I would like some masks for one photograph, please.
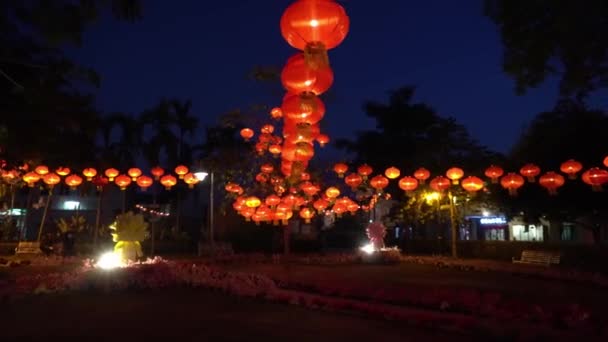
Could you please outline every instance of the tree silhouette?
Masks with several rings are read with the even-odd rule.
[[[561,94],[583,97],[593,90],[604,88],[608,85],[608,37],[606,33],[608,29],[608,2],[601,0],[575,1],[529,0],[486,0],[484,12],[498,27],[504,47],[503,68],[505,72],[514,78],[517,92],[523,93],[528,89],[538,86],[550,77],[559,77]]]

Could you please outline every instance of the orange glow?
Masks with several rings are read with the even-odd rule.
[[[138,168],[130,168],[127,172],[127,174],[131,177],[132,181],[136,181],[138,177],[142,175],[142,171]]]
[[[188,167],[187,167],[183,165],[178,165],[174,170],[174,172],[178,175],[179,179],[183,179],[184,177],[189,171]]]
[[[570,179],[576,179],[576,177],[577,173],[581,171],[583,167],[581,163],[575,160],[571,159],[561,164],[560,169],[563,173],[567,174]]]
[[[97,173],[96,169],[92,168],[85,168],[82,173],[86,177],[87,181],[91,181],[97,174]]]
[[[245,141],[249,141],[254,135],[254,131],[252,129],[248,128],[242,128],[240,132],[241,137],[244,138]]]
[[[161,167],[157,166],[153,168],[152,167],[151,173],[157,181],[161,178],[160,177],[164,175],[165,171]]]
[[[431,180],[430,185],[431,189],[432,189],[437,192],[442,192],[446,190],[450,187],[451,182],[446,178],[442,176],[437,176]]]
[[[379,192],[381,191],[389,185],[389,180],[385,177],[381,175],[377,175],[370,180],[370,185]]]
[[[250,208],[256,208],[260,206],[261,204],[261,202],[259,198],[254,196],[249,196],[251,197],[246,198],[245,203],[246,206]]]
[[[470,176],[462,180],[462,186],[467,192],[474,193],[484,188],[484,181],[479,178],[474,176]]]
[[[165,175],[160,178],[160,183],[164,186],[166,190],[170,190],[171,188],[177,184],[177,180],[174,176],[170,175]]]
[[[524,185],[525,182],[523,177],[515,173],[510,173],[502,177],[500,182],[503,188],[504,188],[508,190],[510,195],[513,196],[517,195],[517,190]]]
[[[400,175],[401,174],[399,169],[395,167],[390,167],[385,170],[385,174],[387,178],[391,179],[395,179],[399,177]]]
[[[38,166],[34,169],[35,173],[36,173],[41,176],[45,175],[49,173],[49,171],[48,167],[44,165],[39,165],[41,166]]]
[[[424,184],[427,179],[430,178],[430,171],[424,168],[420,168],[414,172],[414,177],[422,184]]]
[[[485,175],[489,178],[491,179],[492,183],[498,183],[498,179],[504,174],[504,170],[500,167],[498,166],[492,165],[485,170]]]
[[[29,172],[25,174],[24,174],[22,178],[24,182],[26,182],[28,186],[29,187],[33,187],[35,183],[39,181],[40,180],[40,176],[38,173],[34,172]]]
[[[539,167],[536,165],[531,163],[523,166],[520,170],[521,175],[527,178],[528,182],[532,183],[535,182],[535,177],[539,175],[541,171]]]
[[[279,107],[275,107],[271,109],[270,113],[271,117],[275,119],[279,119],[282,118],[283,114],[282,109]]]
[[[300,52],[289,58],[281,73],[281,80],[284,88],[290,93],[298,94],[306,92],[312,93],[316,95],[320,95],[329,89],[333,83],[334,77],[333,73],[330,67],[318,68],[312,68],[307,62],[304,54]]]
[[[188,186],[191,190],[198,182],[199,184],[199,179],[192,173],[188,173],[184,175],[183,179],[186,184],[188,184]]]
[[[333,168],[334,172],[338,175],[341,179],[348,170],[348,165],[344,163],[336,163]]]
[[[105,170],[105,174],[108,179],[111,182],[115,180],[113,179],[121,173],[116,169],[112,168],[111,168]]]
[[[464,176],[464,171],[460,168],[456,167],[452,167],[446,171],[446,176],[451,180],[454,185],[458,185],[459,184],[459,180]]]
[[[142,175],[143,176],[139,176],[136,180],[137,185],[141,188],[142,191],[146,191],[146,189],[150,187],[153,183],[153,179],[152,178],[148,176]]]
[[[564,177],[557,173],[551,171],[546,173],[539,178],[539,184],[547,189],[550,195],[557,195],[557,189],[564,185],[565,181]]]
[[[361,175],[364,180],[366,180],[368,177],[373,171],[372,167],[366,164],[359,166],[357,170],[358,174]]]
[[[126,175],[120,175],[116,177],[114,182],[115,182],[118,187],[119,185],[120,190],[124,190],[130,185],[132,181],[130,177]]]
[[[354,190],[360,186],[363,181],[363,179],[359,174],[355,173],[352,173],[345,177],[345,183]]]
[[[260,169],[263,173],[269,174],[273,172],[274,170],[274,166],[272,164],[266,163],[261,166]]]
[[[305,223],[307,223],[307,224],[311,222],[311,218],[314,217],[315,213],[313,210],[307,207],[300,209],[300,217],[304,219],[305,219]]]
[[[61,179],[57,174],[53,173],[46,173],[42,178],[43,182],[49,186],[51,188],[55,185],[59,183],[61,180]]]
[[[69,168],[65,167],[59,167],[56,171],[57,175],[62,176],[66,176],[70,174],[71,172],[71,170]]]
[[[83,181],[83,179],[79,176],[75,174],[72,174],[65,178],[65,184],[69,186],[72,189],[74,189],[80,185]]]
[[[339,196],[340,195],[340,191],[338,188],[334,187],[330,187],[326,189],[325,194],[328,198],[333,199]]]
[[[267,125],[262,126],[261,131],[262,134],[272,134],[274,131],[274,126],[269,124],[265,124]]]
[[[410,193],[415,190],[418,186],[418,180],[410,176],[405,176],[399,180],[399,187],[407,193]]]

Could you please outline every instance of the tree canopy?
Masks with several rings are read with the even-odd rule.
[[[572,0],[559,1],[549,0],[485,0],[485,13],[498,27],[504,47],[503,62],[503,70],[514,78],[517,91],[522,94],[528,89],[538,86],[551,77],[559,77],[561,94],[566,96],[573,95],[581,97],[592,91],[608,87],[608,34],[608,2],[601,0],[576,1]]]

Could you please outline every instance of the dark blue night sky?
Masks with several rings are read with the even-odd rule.
[[[369,99],[385,101],[388,90],[405,85],[418,86],[417,100],[427,102],[443,116],[452,116],[465,125],[480,142],[498,151],[506,152],[518,137],[524,124],[540,111],[552,108],[557,96],[556,82],[551,82],[522,96],[515,95],[512,81],[501,70],[501,45],[496,28],[482,13],[482,0],[449,1],[443,0],[416,1],[388,0],[371,1],[351,0],[343,2],[351,19],[351,31],[343,44],[329,53],[336,77],[333,89],[336,99],[330,103],[321,127],[333,138],[350,136],[355,131],[372,127],[374,123],[367,119],[362,110],[362,103]],[[99,107],[105,112],[118,111],[136,113],[152,106],[162,97],[192,98],[194,113],[200,117],[203,124],[213,123],[217,115],[232,109],[258,103],[279,105],[281,97],[270,94],[269,89],[246,79],[254,65],[281,65],[295,51],[281,38],[278,19],[290,0],[179,1],[145,0],[143,21],[133,24],[104,20],[87,33],[84,46],[73,54],[81,62],[98,70],[104,79],[98,98]]]

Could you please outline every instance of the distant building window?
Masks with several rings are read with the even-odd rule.
[[[513,236],[513,240],[520,241],[543,241],[544,237],[543,236],[543,226],[541,225],[538,226],[534,225],[513,225],[512,228]]]
[[[484,232],[484,239],[487,240],[501,241],[506,239],[505,238],[504,229],[500,228],[498,229],[485,229]]]

